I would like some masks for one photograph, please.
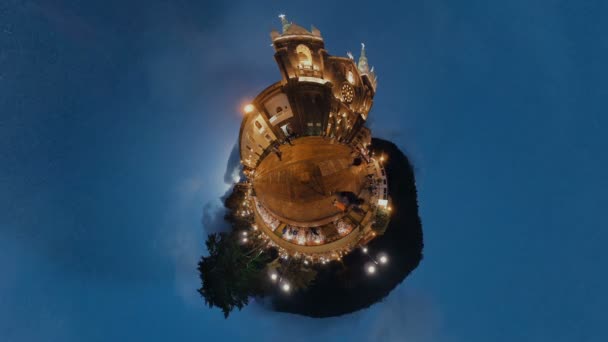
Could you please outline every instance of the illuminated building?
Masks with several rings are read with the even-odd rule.
[[[281,80],[264,89],[254,100],[243,108],[244,116],[239,134],[240,154],[251,188],[249,200],[254,210],[256,224],[275,246],[287,254],[304,254],[316,260],[323,258],[335,259],[376,235],[372,228],[378,210],[385,210],[387,203],[387,181],[381,162],[369,155],[368,149],[371,143],[371,132],[365,125],[375,95],[377,82],[373,68],[369,67],[364,44],[357,62],[349,52],[347,57],[331,56],[327,51],[320,31],[313,26],[310,31],[289,21],[281,15],[282,33],[274,30],[270,34],[275,52],[274,56],[282,76]]]

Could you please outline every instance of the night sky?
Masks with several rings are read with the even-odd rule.
[[[599,341],[607,341],[608,273],[608,152],[608,21],[607,1],[453,1],[439,0],[392,2],[274,1],[225,1],[214,5],[192,0],[134,1],[3,0],[0,4],[0,302],[0,341],[210,341],[217,340],[296,341]],[[269,312],[253,304],[225,320],[219,310],[206,308],[195,290],[200,286],[195,264],[203,253],[206,233],[221,229],[220,198],[232,183],[233,160],[229,158],[237,139],[242,105],[280,77],[270,45],[269,30],[281,27],[277,15],[283,11],[296,24],[319,27],[331,54],[345,56],[348,50],[359,56],[360,41],[366,43],[368,59],[379,75],[378,92],[369,118],[373,135],[394,141],[414,162],[425,238],[424,258],[418,269],[383,302],[349,316],[320,320]]]

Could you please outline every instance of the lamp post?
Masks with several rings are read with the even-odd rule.
[[[366,255],[369,258],[370,262],[366,263],[364,267],[365,270],[367,274],[371,276],[375,274],[377,270],[377,266],[380,266],[385,265],[388,263],[389,259],[387,254],[383,252],[378,254],[376,259],[369,254],[368,251],[368,247],[364,246],[363,248],[362,246],[362,253]]]

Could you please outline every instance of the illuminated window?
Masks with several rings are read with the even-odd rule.
[[[349,83],[354,84],[354,77],[352,71],[349,70],[347,73],[347,79]]]
[[[299,44],[296,48],[296,52],[298,56],[299,62],[301,65],[306,66],[311,66],[312,64],[312,55],[310,49],[305,45]]]

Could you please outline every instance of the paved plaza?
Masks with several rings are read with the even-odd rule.
[[[354,157],[351,147],[320,137],[304,137],[295,140],[293,146],[287,144],[280,146],[281,159],[274,153],[267,156],[257,167],[253,185],[256,196],[263,203],[266,208],[284,222],[300,226],[317,226],[328,223],[342,216],[342,211],[331,203],[336,199],[335,193],[344,191],[359,195],[365,183],[365,177],[366,173],[365,162],[358,166],[353,165]]]

